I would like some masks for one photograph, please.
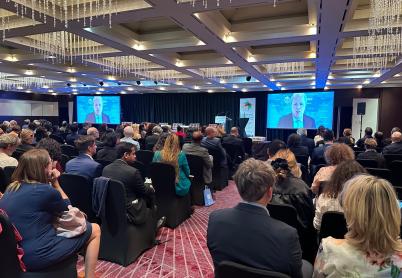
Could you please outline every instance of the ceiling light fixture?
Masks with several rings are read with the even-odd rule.
[[[286,63],[282,63],[266,64],[264,66],[266,69],[267,73],[287,73],[296,74],[301,73],[305,71],[305,63],[303,62],[290,62]]]
[[[206,8],[208,7],[208,0],[176,0],[176,3],[179,4],[187,3],[191,3],[192,6],[195,7],[196,3],[201,2],[205,9]],[[278,0],[273,0],[273,7],[276,7]],[[216,6],[219,7],[220,5],[220,1],[222,0],[216,0]],[[232,3],[232,0],[230,0],[230,3]]]

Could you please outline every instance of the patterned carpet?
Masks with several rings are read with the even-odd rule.
[[[168,228],[163,228],[157,238],[166,242],[155,247],[142,254],[134,263],[126,267],[121,266],[113,263],[99,260],[97,266],[96,271],[97,277],[110,278],[118,277],[127,278],[147,277],[151,278],[174,277],[178,278],[213,277],[213,264],[206,243],[206,234],[208,218],[209,213],[217,209],[231,207],[238,203],[240,199],[234,183],[230,182],[228,187],[221,191],[216,193],[216,203],[210,207],[197,207],[192,217],[173,230]],[[79,272],[83,270],[83,259],[80,257],[77,268]]]

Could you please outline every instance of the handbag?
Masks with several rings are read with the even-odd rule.
[[[205,206],[210,206],[214,204],[215,202],[212,197],[211,191],[209,187],[207,186],[206,185],[203,191],[204,198],[204,202]]]
[[[146,222],[147,214],[147,208],[145,200],[141,198],[138,198],[127,204],[126,211],[127,218],[128,222],[133,224],[136,225],[140,225]]]
[[[77,208],[69,205],[67,211],[62,212],[61,216],[56,218],[54,225],[56,232],[57,236],[61,236],[63,237],[70,238],[78,236],[86,232],[87,227],[86,218],[86,214],[81,211]]]

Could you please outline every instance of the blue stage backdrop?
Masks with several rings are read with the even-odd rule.
[[[76,100],[77,110],[77,123],[83,123],[87,122],[94,123],[120,124],[120,96],[77,96]]]
[[[327,128],[332,128],[333,118],[334,96],[334,91],[325,91],[321,92],[307,92],[287,93],[267,94],[267,128],[276,128],[291,129],[303,127],[309,129],[314,129],[321,125]]]

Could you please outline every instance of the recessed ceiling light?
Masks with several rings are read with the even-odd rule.
[[[45,76],[43,75],[39,76],[42,78],[45,78]]]
[[[47,85],[43,85],[43,87],[41,88],[47,89],[50,87]]]
[[[199,90],[200,88],[200,87],[195,85],[194,88],[195,90]]]
[[[277,82],[276,85],[277,86],[279,87],[283,85],[279,82]]]
[[[400,74],[396,74],[396,75],[393,76],[395,77],[400,77],[401,75]]]
[[[77,92],[73,92],[73,95],[77,95],[78,93]]]
[[[128,87],[127,90],[129,91],[133,91],[135,89],[131,87]]]
[[[61,74],[62,72],[61,71],[57,71],[56,73]]]
[[[325,85],[324,90],[328,90],[329,88],[330,87],[326,86]]]
[[[246,88],[242,88],[241,91],[243,92],[247,92],[247,89]]]
[[[27,65],[31,66],[34,66],[34,63],[30,63]]]
[[[213,93],[214,91],[210,89],[211,90],[206,91],[209,93]]]
[[[76,69],[72,67],[69,67],[67,70],[67,72],[71,73],[75,73],[76,71]]]
[[[77,82],[77,79],[75,77],[71,77],[69,80],[72,82]]]
[[[286,90],[286,88],[284,87],[282,87],[281,90]]]
[[[103,92],[104,90],[104,88],[98,88],[99,91]]]
[[[72,89],[73,92],[77,92],[77,89]]]
[[[98,94],[100,94],[102,93],[98,91],[94,94],[100,95]]]
[[[122,94],[126,94],[126,91],[123,90],[119,93]]]
[[[56,57],[57,56],[50,55],[45,58],[51,59],[55,59]]]
[[[183,82],[181,81],[177,81],[176,84],[180,86],[184,85],[183,84]]]
[[[54,90],[50,89],[47,91],[50,93],[54,92]]]
[[[167,89],[164,87],[159,87],[159,90],[163,90],[163,91]]]
[[[21,86],[18,86],[17,88],[18,90],[22,90],[25,89]]]
[[[26,75],[32,75],[35,73],[31,70],[27,70],[23,73]]]
[[[370,82],[370,80],[366,80],[362,83],[365,84],[369,84]]]
[[[31,93],[33,91],[29,90],[24,91],[27,93]]]
[[[53,96],[56,96],[58,94],[56,93],[52,93]]]
[[[85,76],[88,74],[83,73],[80,75]]]
[[[364,87],[362,85],[358,85],[357,88],[360,89]]]
[[[235,84],[231,87],[235,88],[239,88],[239,86]]]
[[[226,80],[222,79],[219,81],[221,84],[225,84],[226,82]]]

